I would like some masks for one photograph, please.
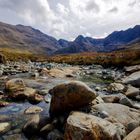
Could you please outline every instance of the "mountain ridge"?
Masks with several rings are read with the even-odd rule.
[[[48,55],[57,54],[61,54],[85,52],[109,52],[121,49],[126,49],[133,48],[129,45],[133,46],[133,42],[139,45],[140,39],[140,25],[137,25],[132,28],[130,28],[126,30],[115,31],[110,34],[106,37],[101,39],[89,37],[85,37],[82,35],[77,36],[74,41],[69,41],[64,39],[60,39],[58,40],[53,37],[43,33],[43,32],[30,26],[25,26],[20,24],[16,25],[12,25],[1,22],[0,23],[0,47],[3,48],[7,48],[7,47],[24,50],[28,50],[29,51],[36,54],[44,54]]]

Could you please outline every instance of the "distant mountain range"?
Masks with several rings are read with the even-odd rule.
[[[90,52],[94,51],[99,52],[109,52],[122,49],[140,49],[140,25],[136,25],[134,28],[130,28],[124,31],[115,31],[106,37],[107,38],[97,39],[89,37],[85,37],[81,35],[80,35],[73,41],[69,41],[62,39],[58,40],[53,37],[47,35],[38,30],[33,28],[29,26],[17,25],[12,25],[0,22],[0,47],[7,48],[7,47],[19,49],[23,50],[27,50],[33,53],[38,54],[48,54],[46,55],[57,54],[75,53],[84,52]]]

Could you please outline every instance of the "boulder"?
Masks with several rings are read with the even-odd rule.
[[[137,72],[135,71],[140,71],[140,65],[134,65],[136,66],[132,66],[124,67],[125,72],[130,73]]]
[[[91,89],[85,84],[81,82],[77,81],[72,81],[74,82],[70,82],[62,84],[59,85],[50,90],[49,93],[52,95],[50,109],[50,114],[52,115],[63,114],[64,112],[68,112],[72,110],[74,110],[89,104],[92,100],[96,98],[96,94],[94,93],[92,89]]]
[[[140,71],[133,73],[122,80],[123,83],[126,84],[130,84],[137,87],[140,87]]]
[[[8,93],[9,97],[15,100],[23,100],[27,99],[32,103],[38,103],[43,100],[43,97],[42,96],[38,94],[38,91],[32,88],[26,87],[24,82],[23,80],[19,78],[14,78],[16,79],[12,79],[6,82],[5,87],[5,91]]]
[[[125,88],[125,86],[119,83],[112,83],[108,86],[108,90],[111,92],[120,92],[124,90]]]
[[[65,132],[64,137],[65,140],[121,140],[126,134],[124,126],[118,123],[114,124],[108,121],[98,117],[91,115],[80,112],[72,112],[68,118],[66,124]]]
[[[5,89],[6,91],[11,93],[19,91],[24,91],[25,87],[25,85],[24,81],[20,78],[14,78],[16,79],[12,79],[6,82],[5,87]]]
[[[135,129],[124,138],[123,140],[140,140],[140,126]]]
[[[43,110],[41,107],[37,106],[32,106],[30,107],[26,109],[25,109],[24,113],[27,114],[34,114],[42,112]]]
[[[2,122],[1,124],[0,122],[0,135],[5,133],[10,130],[11,126],[10,123],[6,122]]]
[[[128,97],[132,97],[132,98],[137,96],[138,94],[139,96],[140,90],[139,89],[134,87],[130,85],[129,84],[127,91],[126,90],[125,95]]]
[[[115,103],[101,103],[103,104],[98,104],[94,106],[93,107],[93,111],[92,113],[103,118],[107,118],[106,119],[112,122],[118,122],[124,125],[125,126],[127,131],[128,131],[128,126],[130,123],[136,121],[134,122],[138,124],[139,126],[140,124],[140,111],[132,108],[130,108],[127,106]]]

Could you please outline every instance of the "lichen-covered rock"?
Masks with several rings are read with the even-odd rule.
[[[101,117],[103,116],[103,118],[105,118],[110,121],[116,123],[114,122],[118,122],[124,125],[125,126],[127,131],[128,131],[128,125],[135,120],[135,124],[136,122],[139,126],[140,124],[140,111],[132,108],[130,108],[127,106],[115,103],[101,103],[103,104],[98,104],[94,106],[93,105],[93,110],[96,114],[97,111],[97,115]]]
[[[65,140],[120,140],[126,135],[124,126],[120,124],[114,124],[108,121],[98,117],[91,115],[80,112],[72,112],[68,118],[67,120],[64,137]]]
[[[88,104],[94,99],[96,98],[96,94],[94,93],[92,89],[91,89],[85,84],[81,82],[77,81],[72,81],[74,82],[65,83],[57,86],[50,90],[49,92],[52,96],[50,108],[50,111],[51,115],[55,115],[60,114],[65,112],[70,111],[74,109],[74,110],[78,108],[82,107]]]

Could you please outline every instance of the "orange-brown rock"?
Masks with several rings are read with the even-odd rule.
[[[120,124],[114,124],[108,121],[98,117],[91,115],[80,112],[72,112],[68,118],[67,120],[64,137],[65,140],[119,140],[123,138],[126,135],[124,126]]]
[[[59,114],[79,108],[89,104],[92,100],[96,98],[96,94],[94,93],[92,89],[91,89],[85,84],[81,82],[77,81],[72,81],[74,82],[65,83],[57,86],[50,90],[49,92],[52,96],[50,108],[50,111],[51,115],[55,115]]]

